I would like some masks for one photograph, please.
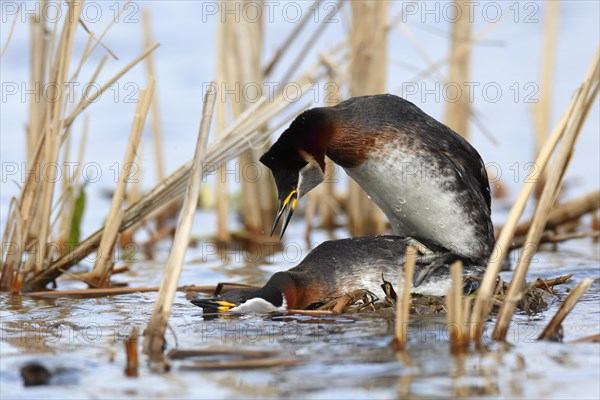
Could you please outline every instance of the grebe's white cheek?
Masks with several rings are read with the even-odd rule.
[[[266,313],[279,310],[278,308],[263,298],[258,297],[250,299],[243,303],[235,307],[231,308],[230,312],[241,313]]]
[[[261,313],[278,312],[282,312],[287,311],[287,302],[284,295],[282,305],[278,307],[274,305],[268,301],[262,298],[258,297],[247,300],[246,302],[239,305],[230,309],[230,312],[237,313]]]
[[[299,173],[298,190],[298,198],[300,198],[324,181],[325,175],[318,163],[313,159],[311,159],[306,166],[301,169]]]
[[[283,297],[282,304],[282,305],[276,309],[276,311],[281,312],[286,312],[288,308],[287,305],[287,301],[285,297],[285,294],[282,293],[282,299]]]

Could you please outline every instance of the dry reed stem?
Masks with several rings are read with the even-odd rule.
[[[42,161],[50,164],[58,160],[61,142],[60,138],[62,126],[56,122],[62,116],[67,105],[62,99],[69,95],[66,92],[64,96],[60,96],[59,101],[46,103],[44,123],[44,151]],[[34,222],[36,230],[42,230],[36,239],[38,248],[35,269],[38,270],[45,265],[45,247],[53,226],[51,219],[52,201],[55,185],[42,181],[40,193],[40,197],[36,196],[33,200],[38,201],[42,200],[41,214],[34,212]],[[68,72],[68,68],[72,49],[76,26],[70,25],[66,21],[62,32],[56,58],[57,64],[52,64],[49,77],[51,83],[61,82]],[[68,159],[68,144],[65,148],[65,159]],[[64,189],[59,203],[66,198]],[[63,188],[66,188],[67,180],[63,180]],[[52,126],[48,125],[52,119]],[[62,205],[58,213],[62,212]],[[89,39],[86,46],[90,44]],[[40,241],[40,237],[44,239]]]
[[[594,231],[600,231],[600,213],[598,212],[594,212],[593,214],[592,212],[592,217],[591,226]],[[598,241],[597,237],[594,241],[596,244]]]
[[[416,256],[417,250],[410,245],[406,247],[406,260],[403,272],[399,265],[397,288],[403,287],[402,294],[397,296],[396,313],[395,336],[393,343],[394,348],[397,350],[403,350],[406,344],[410,310],[411,293],[416,262]]]
[[[165,172],[163,150],[160,115],[159,100],[159,96],[155,95],[151,105],[151,121],[150,130],[152,138],[157,179],[160,183],[165,177]],[[151,19],[148,10],[144,9],[142,13],[142,20],[144,39],[144,47],[149,48],[152,43],[152,34]],[[151,54],[145,59],[146,73],[148,81],[156,77],[154,63],[153,54]]]
[[[83,67],[84,61],[83,56],[82,56],[76,69],[72,76],[69,78],[69,82],[72,82],[77,81],[80,72],[82,67]],[[87,51],[92,47],[93,39],[93,35],[89,35],[86,44],[84,48],[83,52],[84,56]],[[73,96],[73,93],[70,93],[71,96]],[[67,88],[68,91],[71,88]]]
[[[429,67],[424,72],[431,74],[435,74],[436,80],[443,81],[445,80],[441,73],[438,71],[438,67],[446,63],[452,63],[452,56],[456,57],[460,57],[464,56],[464,53],[453,54],[444,58],[436,63],[430,58],[426,50],[412,32],[407,24],[397,25],[398,29],[412,46]],[[417,78],[422,79],[422,73],[417,75]],[[469,50],[466,47],[461,49],[463,51]],[[414,82],[417,80],[412,80],[409,82]]]
[[[107,229],[102,236],[99,247],[99,253],[91,277],[91,282],[93,286],[98,287],[108,286],[111,270],[114,264],[113,253],[117,237],[124,213],[122,209],[123,202],[126,194],[127,185],[131,178],[131,173],[147,115],[152,101],[155,87],[155,80],[152,78],[149,82],[147,90],[141,90],[137,105],[127,146],[119,176],[116,188],[113,194],[111,206],[107,217],[106,224]]]
[[[49,124],[52,111],[56,117],[62,108],[58,104],[65,98],[61,95],[57,102],[30,102],[30,122],[34,127],[29,128],[28,145],[35,143],[41,137],[50,137],[55,138],[60,133],[60,128],[53,124],[51,132]],[[57,65],[50,62],[47,67],[50,73],[46,74],[46,68],[43,64],[45,60],[41,57],[48,54],[48,49],[44,45],[45,41],[40,30],[45,28],[38,23],[33,22],[31,27],[38,27],[37,35],[32,31],[32,68],[31,73],[32,84],[35,77],[43,79],[48,74],[51,83],[62,82],[55,80],[61,78],[58,74],[62,71],[62,67],[69,64],[64,62]],[[39,204],[40,198],[44,198],[46,203],[51,210],[52,197],[54,186],[46,185],[43,181],[42,185],[36,185],[37,194],[42,193],[38,196],[32,196],[32,201],[36,201],[38,206],[34,211],[31,225],[35,225],[34,231],[43,230],[41,236],[48,237],[49,221],[42,223],[39,211]],[[49,163],[57,161],[51,158],[53,154],[58,159],[59,148],[58,144],[49,144],[49,140],[45,140],[43,146],[43,153],[34,155],[40,160]],[[59,47],[56,51],[62,55],[66,45],[68,51],[69,41],[70,31],[74,31],[73,25],[68,25],[66,20],[62,32]],[[39,256],[44,250],[37,252],[37,269],[43,262]],[[28,152],[28,159],[31,160],[33,147],[29,147]],[[44,239],[43,243],[38,243],[38,250],[47,243]],[[42,207],[42,213],[47,211],[49,220],[51,211],[46,210]],[[72,17],[73,8],[69,6],[68,12]],[[35,81],[35,88],[40,87],[39,83],[44,81]],[[42,50],[39,54],[33,54],[34,48],[36,52]],[[54,24],[56,33],[58,22]],[[25,231],[29,232],[29,223]],[[35,21],[36,17],[32,17],[31,21]],[[48,190],[52,192],[48,198]],[[62,59],[57,56],[58,61]]]
[[[419,82],[433,73],[438,81],[444,81],[444,78],[438,70],[441,66],[447,63],[451,63],[454,57],[462,57],[465,51],[469,50],[466,46],[450,56],[441,59],[435,62],[431,60],[426,51],[412,33],[407,24],[396,25],[392,24],[388,26],[390,29],[397,26],[399,30],[415,48],[421,57],[428,65],[426,69],[420,72],[414,77],[406,81],[409,82]],[[473,109],[469,108],[469,116],[471,120],[493,144],[497,144],[497,141],[490,132],[483,124],[481,120]],[[490,24],[470,41],[472,45],[482,40],[494,30],[500,24]]]
[[[71,58],[76,28],[78,24],[82,3],[67,3],[70,15],[75,17],[65,19],[56,53],[56,59],[51,68],[49,82],[59,84],[66,79]],[[57,86],[51,86],[49,98],[57,98],[53,105],[49,102],[46,110],[44,154],[43,161],[47,164],[57,163],[58,159],[60,143],[59,136],[64,126],[62,116],[66,103],[63,95],[57,96]],[[36,260],[34,266],[36,273],[40,273],[46,262],[46,244],[48,240],[52,201],[56,179],[42,179],[41,184],[41,191],[39,199],[38,210],[35,215],[39,224],[39,230],[37,236]]]
[[[126,228],[134,231],[151,221],[162,218],[165,214],[169,214],[171,210],[180,208],[181,199],[177,197],[174,197],[164,203],[150,212],[141,217]],[[127,205],[128,209],[134,206],[144,199],[142,197],[138,197],[135,202]],[[166,228],[160,228],[161,231]]]
[[[351,96],[359,96],[385,92],[386,86],[387,52],[387,25],[381,23],[388,20],[389,1],[380,1],[378,2],[351,2],[352,20],[352,26],[350,34],[351,51],[349,67],[350,83],[349,81]],[[385,230],[386,220],[382,212],[368,197],[359,185],[354,180],[349,180],[348,197],[348,217],[349,229],[353,236],[362,235],[382,234]]]
[[[217,172],[216,187],[216,202],[217,226],[216,239],[217,243],[229,243],[231,238],[229,230],[229,192],[226,180],[220,178],[226,166],[220,166]],[[227,61],[225,55],[226,51],[224,45],[225,41],[225,24],[218,22],[217,27],[216,65],[216,82],[225,82],[227,66]],[[227,110],[226,103],[222,101],[218,101],[216,105],[215,116],[216,135],[222,135],[227,127]]]
[[[562,234],[556,234],[552,231],[544,231],[540,238],[539,244],[552,243],[559,243],[574,239],[586,238],[587,237],[597,239],[600,235],[600,230],[593,230],[595,231],[581,232],[573,232]],[[526,243],[526,237],[515,238],[511,244],[510,249],[512,250],[523,247]]]
[[[266,104],[266,97],[260,100],[238,117],[222,135],[214,139],[208,149],[206,161],[206,165],[223,163],[236,157],[243,151],[251,147],[251,139],[259,142],[263,141],[271,135],[273,131],[260,131],[259,128],[276,115],[292,105],[280,94],[271,102]],[[190,172],[191,160],[183,165],[155,187],[135,204],[126,210],[120,231],[125,230],[168,202],[179,196],[184,189]],[[59,276],[62,272],[78,262],[97,249],[101,237],[102,227],[80,243],[75,249],[59,258],[48,268],[23,285],[25,290],[30,290],[44,287]],[[318,65],[312,68],[302,77],[298,80],[301,93],[308,93],[308,87],[318,78],[311,75],[317,69]]]
[[[263,24],[252,23],[245,21],[238,23],[228,20],[221,31],[226,46],[224,51],[225,65],[224,74],[225,82],[246,84],[253,82],[262,82],[261,63],[263,31]],[[270,227],[273,216],[276,210],[275,198],[272,185],[268,178],[269,171],[258,162],[260,156],[268,147],[244,152],[240,157],[240,168],[243,170],[250,166],[261,170],[260,177],[253,181],[246,179],[241,180],[241,191],[243,199],[241,203],[241,210],[242,220],[247,230],[260,237],[262,233]],[[232,104],[232,113],[235,117],[252,104],[242,95],[241,101]],[[266,129],[265,125],[258,129]]]
[[[0,55],[0,60],[2,59],[7,49],[10,42],[19,17],[21,12],[21,6],[24,4],[20,3],[18,7],[16,12],[7,37],[2,48]]]
[[[340,65],[340,63],[347,62],[348,57],[344,57],[340,60],[336,62],[332,57],[330,53],[326,52],[320,52],[319,55],[320,60],[327,69],[327,76],[331,82],[335,81],[339,86],[343,86],[341,82],[349,82],[350,79],[345,71],[344,65]],[[340,96],[340,90],[333,90],[333,96],[326,96],[324,103],[329,106],[333,106],[341,101]]]
[[[552,229],[570,220],[576,219],[586,214],[594,211],[600,208],[600,191],[595,191],[565,203],[555,206],[551,211],[546,222],[545,229]],[[516,236],[525,235],[531,226],[532,220],[530,219],[518,225],[515,229],[514,235]]]
[[[462,261],[459,260],[450,265],[451,281],[451,287],[448,289],[445,300],[447,312],[447,323],[449,334],[450,349],[453,354],[460,353],[464,351],[468,342],[468,333],[466,330],[466,318],[469,302],[463,299]]]
[[[53,52],[56,48],[55,43],[56,45],[56,41],[58,29],[58,23],[53,23],[52,34],[51,33],[50,43],[48,47],[47,60],[47,64],[46,68],[49,74],[52,65],[54,64],[54,52]],[[41,18],[39,19],[45,22],[45,18]]]
[[[69,187],[70,177],[66,177],[65,179],[62,179],[61,192],[61,198],[64,198],[64,203],[59,212],[57,212],[57,217],[59,220],[58,241],[66,237],[65,233],[68,232],[68,228],[70,225],[71,198],[73,197],[69,192]],[[65,142],[63,146],[63,153],[62,157],[64,161],[68,161],[72,158],[70,157],[71,141],[71,135],[67,134]]]
[[[25,295],[32,297],[49,298],[76,297],[87,298],[111,296],[138,293],[155,292],[159,290],[159,287],[111,287],[109,288],[91,288],[83,289],[61,290],[50,290],[30,292]],[[191,291],[207,293],[214,293],[217,286],[211,285],[195,286],[197,285],[185,285],[177,288],[178,291]],[[247,286],[241,285],[228,284],[231,288],[222,290],[222,292],[239,288],[247,288]]]
[[[125,340],[126,362],[126,366],[124,370],[125,375],[129,377],[137,377],[138,375],[138,332],[136,327],[131,333]]]
[[[229,230],[229,190],[226,181],[217,178],[216,185],[216,203],[215,205],[217,217],[217,230],[215,240],[216,238],[217,243],[229,243],[231,240],[231,234]],[[223,172],[225,167],[220,167],[216,174],[220,177]]]
[[[540,149],[546,140],[550,127],[551,108],[553,87],[553,80],[555,65],[556,41],[560,6],[560,1],[548,1],[544,4],[546,9],[545,11],[544,38],[542,54],[540,89],[540,97],[538,102],[534,104],[533,111],[537,148]]]
[[[85,149],[89,132],[89,115],[84,115],[82,134],[80,144],[78,151],[78,162],[72,175],[65,179],[66,183],[71,182],[70,186],[65,183],[64,194],[68,195],[66,209],[60,215],[62,219],[61,221],[60,236],[61,239],[69,238],[76,200],[81,186],[80,181],[81,173],[80,173],[83,163]],[[66,192],[70,189],[70,193]],[[68,139],[71,136],[67,136]]]
[[[21,262],[23,254],[23,249],[21,246],[17,246],[16,252],[6,253],[6,259],[2,266],[2,272],[0,276],[0,290],[9,290],[13,293],[17,293],[20,287],[19,283],[19,266]],[[12,209],[14,213],[9,213],[10,217],[6,227],[5,234],[6,238],[10,233],[10,227],[14,226],[12,237],[22,238],[22,233],[23,219],[19,211],[17,201],[13,198],[11,200],[9,210]],[[13,243],[3,241],[1,257],[4,257],[8,246]]]
[[[335,195],[335,186],[333,180],[329,179],[324,184],[321,190],[320,195],[321,195],[319,203],[319,214],[321,218],[320,226],[325,229],[328,231],[330,238],[333,238],[334,220],[334,216],[341,208],[337,202]],[[325,158],[326,171],[330,171],[335,167],[332,161],[328,158]]]
[[[585,278],[573,288],[554,316],[539,336],[537,340],[554,340],[557,336],[557,332],[564,320],[582,296],[593,283],[595,279]]]
[[[98,45],[101,44],[104,37],[108,32],[114,23],[119,20],[122,12],[128,7],[132,0],[127,0],[123,5],[116,14],[114,19],[113,17],[106,27],[101,33],[93,47],[89,49],[89,51],[83,55],[82,59],[84,63],[85,62]],[[115,55],[102,45],[113,57],[113,58],[118,59]]]
[[[595,95],[591,98],[587,97],[598,89],[599,73],[599,53],[597,49],[583,83],[574,99],[575,104],[572,114],[569,116],[563,139],[558,149],[552,171],[544,188],[533,218],[533,222],[526,239],[526,245],[520,255],[518,264],[513,275],[507,294],[499,313],[493,336],[497,340],[504,340],[517,302],[521,295],[530,260],[533,255],[537,250],[539,238],[542,232],[549,214],[558,194],[558,190],[560,186],[572,155],[574,145],[577,139],[588,109],[595,100]]]
[[[50,225],[50,232],[53,232],[57,223],[58,222],[68,206],[69,194],[67,190],[63,190],[61,194],[54,204],[51,209]],[[60,231],[59,233],[59,240],[60,238]],[[50,239],[55,240],[51,237]]]
[[[402,399],[406,399],[411,398],[411,385],[414,379],[416,374],[412,371],[414,364],[411,358],[407,352],[400,351],[396,353],[396,358],[397,362],[407,367],[407,371],[401,374],[398,378],[398,398]]]
[[[532,110],[534,126],[534,131],[536,138],[536,151],[540,150],[547,138],[550,128],[552,96],[553,86],[553,80],[555,66],[556,40],[558,24],[560,3],[559,1],[547,1],[545,4],[545,14],[544,39],[542,53],[541,75],[540,88],[540,97],[538,102],[533,104]],[[546,177],[546,172],[542,172],[536,190],[536,198],[538,198],[545,183]]]
[[[464,83],[469,81],[470,59],[471,39],[471,23],[468,18],[459,17],[452,25],[451,43],[449,69],[447,81],[450,84],[464,85]],[[465,138],[469,137],[468,129],[469,125],[470,105],[468,96],[459,96],[458,101],[447,102],[444,119],[446,125]],[[466,11],[459,0],[455,0],[453,3],[457,12],[462,14]]]
[[[462,262],[459,260],[454,263],[450,266],[451,278],[451,295],[449,304],[452,304],[454,311],[453,313],[455,318],[454,320],[448,320],[449,323],[455,323],[457,327],[455,338],[456,341],[451,341],[451,345],[456,342],[455,348],[460,346],[460,342],[463,342],[462,337],[463,318],[462,315],[463,308],[462,307]]]
[[[227,356],[228,359],[232,356],[236,356],[236,358],[251,359],[261,359],[270,358],[278,354],[279,354],[279,351],[257,350],[231,349],[210,348],[201,350],[191,349],[172,349],[167,353],[167,357],[171,360],[184,360],[190,358],[208,357],[212,358],[215,356]]]
[[[35,169],[35,173],[27,175],[19,197],[19,211],[23,218],[23,236],[17,240],[19,243],[25,243],[25,247],[29,247],[29,228],[34,222],[33,217],[34,205],[38,198],[36,194],[40,187],[38,184],[40,177],[38,169]],[[37,165],[41,160],[44,141],[44,135],[40,135],[38,142],[32,154],[32,164],[28,165]]]
[[[205,96],[202,115],[195,153],[192,163],[188,188],[185,193],[184,200],[177,225],[177,229],[158,294],[151,317],[144,335],[144,351],[148,354],[156,356],[162,354],[165,342],[164,335],[174,299],[185,255],[189,242],[193,220],[196,210],[201,183],[203,163],[205,156],[209,131],[216,98],[216,83],[212,83]]]
[[[536,288],[546,289],[550,289],[555,286],[564,284],[566,282],[570,279],[572,278],[573,274],[567,274],[569,275],[562,276],[556,277],[558,278],[548,279],[544,280],[539,278],[534,281],[531,285]]]
[[[27,156],[26,158],[28,165],[31,165],[35,149],[40,137],[42,138],[41,125],[43,118],[42,111],[45,107],[45,101],[45,97],[40,97],[41,93],[41,82],[46,82],[46,64],[42,61],[46,61],[48,49],[47,42],[44,37],[45,25],[41,17],[37,22],[35,17],[31,17],[30,20],[30,84],[34,88],[36,97],[44,100],[39,102],[33,101],[29,102],[28,109],[28,126],[26,131],[27,139]]]
[[[140,189],[141,183],[143,179],[144,171],[140,163],[136,176],[138,177],[130,182],[129,189],[126,196],[126,203],[127,207],[128,207],[136,203],[141,197],[140,193]],[[136,152],[136,158],[140,160],[144,160],[145,143],[142,141],[140,141],[139,146]]]
[[[222,52],[221,65],[223,82],[229,86],[236,84],[246,85],[252,82],[262,82],[262,77],[260,71],[260,62],[262,50],[262,36],[263,20],[258,23],[251,23],[245,20],[237,23],[230,19],[221,22],[218,31]],[[271,213],[263,215],[261,193],[266,192],[270,194],[263,179],[253,182],[243,179],[241,183],[241,191],[243,200],[241,204],[241,220],[248,231],[256,233],[266,229],[269,219],[274,213],[273,199],[267,199],[267,203],[271,203]],[[250,165],[257,165],[257,155],[252,151],[245,151],[239,158],[240,169],[244,170]],[[231,104],[231,110],[234,118],[241,114],[250,104],[244,96],[241,97]]]
[[[467,326],[468,320],[469,315],[474,298],[473,296],[463,296],[463,306],[462,317],[461,330],[464,340],[464,345],[466,346],[470,339],[469,334],[470,332]]]
[[[502,230],[498,238],[476,297],[476,301],[472,311],[470,322],[471,333],[470,334],[470,339],[480,343],[481,337],[483,330],[483,322],[491,310],[490,306],[490,300],[495,288],[495,282],[501,267],[503,261],[508,254],[508,250],[510,246],[516,226],[524,210],[528,200],[535,187],[536,183],[534,179],[528,179],[524,183],[520,192],[512,207]],[[554,149],[563,136],[569,120],[577,102],[577,97],[574,97],[561,118],[550,137],[539,152],[535,162],[535,164],[540,171],[544,170],[552,155]]]
[[[336,302],[335,306],[333,307],[331,311],[335,314],[341,314],[349,303],[353,300],[353,297],[349,294],[345,294],[345,295],[337,299]]]
[[[95,93],[89,96],[83,97],[75,108],[66,119],[63,124],[67,127],[69,127],[75,119],[88,105],[92,103],[103,93],[119,79],[132,68],[155,50],[160,44],[158,41],[153,44],[124,67],[116,74]]]
[[[84,115],[82,133],[80,144],[78,151],[78,163],[72,177],[71,177],[75,184],[76,188],[79,186],[80,178],[80,171],[83,165],[84,156],[85,152],[85,149],[87,145],[87,141],[89,134],[89,130],[90,118],[88,114]]]
[[[307,22],[311,20],[313,15],[320,6],[323,0],[317,0],[310,8],[311,12],[305,14],[300,22],[296,24],[294,29],[290,33],[283,42],[283,44],[277,49],[270,62],[268,62],[262,72],[262,76],[266,78],[269,77],[272,72],[277,64],[282,58],[286,51],[288,50],[295,39],[305,26],[306,26]]]
[[[576,339],[569,342],[567,343],[589,343],[591,342],[596,343],[600,342],[600,333],[592,335],[589,336]]]
[[[8,239],[11,235],[11,228],[14,223],[16,218],[16,214],[20,212],[19,204],[18,200],[13,196],[10,200],[8,212],[5,214],[9,216],[5,225],[2,237],[2,241],[0,245],[0,261],[4,267],[6,266],[4,257],[8,246],[13,243]],[[12,236],[14,237],[14,233]]]
[[[75,110],[81,101],[89,96],[89,92],[91,87],[94,87],[97,82],[97,79],[107,61],[108,61],[108,56],[103,56],[99,64],[97,66],[92,76],[84,87],[86,87],[86,89],[84,93],[82,93],[82,97],[80,98],[78,103],[73,105],[73,110]]]
[[[167,237],[174,235],[176,229],[172,226],[168,226],[154,232],[150,238],[143,242],[139,244],[139,248],[146,248],[158,242]],[[130,231],[133,228],[129,228]]]
[[[119,234],[119,227],[124,215],[124,210],[119,208],[113,211],[111,207],[110,218],[106,222],[93,270],[88,281],[89,286],[97,288],[109,286],[111,272],[114,265],[114,261],[115,250]]]
[[[96,42],[95,46],[100,45],[113,59],[118,60],[118,58],[114,52],[112,52],[108,46],[101,42],[101,40],[96,40]],[[80,24],[85,31],[89,34],[89,41],[91,41],[95,40],[95,36],[94,32],[92,32],[82,20],[79,20]],[[86,50],[84,50],[84,55],[88,53],[89,50],[86,46]],[[110,23],[109,26],[110,28]]]
[[[310,51],[313,46],[324,31],[330,24],[326,23],[327,20],[334,17],[340,9],[343,6],[344,2],[338,0],[334,13],[327,18],[324,18],[320,21],[320,25],[319,25],[305,44],[297,54],[296,58],[290,63],[290,67],[288,69],[283,75],[283,77],[280,82],[282,83],[281,87],[283,88],[289,82],[296,72],[298,67],[301,65],[303,60]]]
[[[427,58],[424,59],[428,63],[428,67],[406,81],[409,82],[417,82],[425,80],[432,74],[436,74],[436,79],[441,80],[441,76],[438,71],[441,66],[452,62],[452,57],[462,57],[464,53],[463,52],[471,49],[465,47],[461,49],[457,53],[446,56],[434,62]],[[500,24],[489,24],[480,32],[471,38],[471,46],[482,41],[496,29]],[[424,49],[420,46],[419,42],[415,40],[410,30],[406,30],[406,26],[399,26],[399,28],[403,34],[409,38],[414,47],[418,46],[420,52],[424,52]]]
[[[186,370],[190,371],[207,369],[212,370],[248,369],[265,368],[271,368],[291,366],[299,364],[303,362],[303,360],[296,358],[287,358],[271,357],[273,358],[257,359],[228,359],[212,361],[198,361],[188,364],[184,364],[179,367],[182,370]]]
[[[7,214],[8,215],[8,219],[5,225],[2,238],[2,242],[0,244],[0,263],[1,267],[0,272],[0,290],[8,290],[9,286],[8,282],[11,280],[12,275],[15,270],[14,266],[19,264],[20,262],[12,264],[7,261],[10,256],[9,249],[13,243],[8,241],[8,237],[20,237],[22,236],[15,233],[15,222],[18,217],[18,203],[15,197],[11,198]]]

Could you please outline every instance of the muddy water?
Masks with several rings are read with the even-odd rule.
[[[138,379],[124,377],[124,339],[134,328],[142,331],[149,318],[155,296],[154,292],[93,299],[40,299],[1,295],[0,398],[148,398],[267,398],[271,397],[312,398],[393,398],[404,396],[419,398],[489,397],[554,398],[599,398],[600,344],[567,344],[573,339],[598,333],[600,329],[600,283],[596,281],[564,323],[565,343],[547,343],[534,340],[566,294],[566,288],[585,277],[597,278],[600,272],[598,246],[585,239],[560,245],[558,251],[545,250],[538,254],[529,274],[529,279],[574,273],[574,278],[551,303],[549,310],[537,316],[517,315],[507,337],[511,345],[503,346],[487,340],[487,351],[473,353],[461,358],[449,356],[444,319],[437,316],[413,318],[410,328],[408,351],[400,356],[389,349],[394,322],[382,317],[359,315],[317,318],[302,316],[247,316],[204,320],[200,309],[187,302],[183,294],[178,293],[167,336],[169,349],[226,351],[173,361],[170,372],[162,374],[151,372],[143,355]],[[275,270],[289,267],[280,256],[270,265],[256,265],[242,272],[235,262],[199,262],[200,249],[191,249],[181,284],[210,284],[220,281],[243,281],[250,275],[257,281],[265,279]],[[269,360],[276,359],[276,366],[248,369],[197,369],[198,365],[212,361],[234,362],[256,352],[267,352]],[[131,272],[116,279],[139,286],[159,283],[163,263],[159,261],[136,263]],[[34,360],[52,372],[51,385],[25,388],[19,371],[22,366]],[[63,281],[61,287],[80,287],[77,283]]]

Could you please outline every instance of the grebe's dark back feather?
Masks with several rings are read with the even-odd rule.
[[[485,166],[479,153],[470,143],[452,129],[428,115],[413,103],[395,95],[388,94],[384,95],[372,95],[353,97],[330,108],[343,112],[345,118],[354,126],[365,126],[365,114],[369,114],[368,126],[365,132],[371,135],[376,135],[390,130],[394,130],[418,136],[420,141],[430,149],[444,156],[459,170],[466,170],[462,175],[463,179],[474,179],[474,186],[478,187],[487,206],[491,209],[491,196],[488,177]],[[445,135],[453,137],[454,140],[438,140]],[[456,163],[455,157],[468,162]]]

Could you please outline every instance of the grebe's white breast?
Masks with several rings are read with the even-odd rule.
[[[389,219],[395,234],[412,236],[430,240],[457,254],[471,258],[479,256],[479,243],[472,216],[473,210],[469,210],[464,203],[465,190],[457,180],[456,172],[431,159],[431,155],[417,152],[407,151],[402,146],[390,144],[383,152],[372,152],[368,160],[359,166],[345,169],[349,176],[353,178],[382,210]]]

